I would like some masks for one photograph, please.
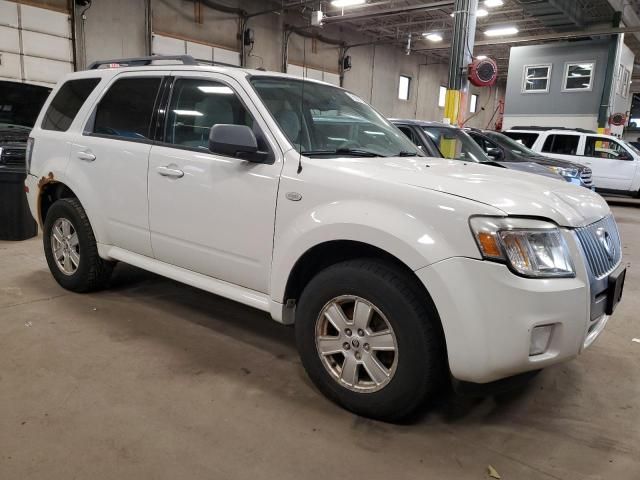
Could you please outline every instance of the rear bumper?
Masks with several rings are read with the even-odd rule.
[[[578,266],[577,278],[563,279],[529,279],[516,276],[501,264],[467,258],[458,257],[445,260],[419,270],[416,273],[431,295],[440,315],[446,339],[450,369],[454,378],[465,382],[486,383],[538,369],[575,357],[599,335],[602,329],[589,338],[590,288],[584,265]],[[550,341],[544,353],[529,356],[533,328],[544,325],[553,325]],[[570,248],[576,253],[575,242]]]

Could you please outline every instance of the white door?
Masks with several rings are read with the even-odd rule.
[[[596,135],[587,135],[582,153],[578,160],[579,162],[587,165],[592,169],[593,175],[593,181],[596,188],[627,191],[631,188],[636,172],[639,161],[623,146],[613,139]]]
[[[70,14],[18,3],[0,0],[0,78],[52,86],[66,74],[73,71],[73,56],[71,28],[71,19]]]
[[[277,192],[282,160],[273,147],[275,143],[267,138],[270,134],[258,113],[243,94],[239,85],[224,75],[194,73],[176,77],[167,111],[163,145],[152,147],[149,169],[150,230],[153,250],[156,258],[164,262],[264,293],[269,292],[269,275],[272,253]],[[235,158],[211,153],[208,149],[209,129],[216,124],[239,124],[251,126],[258,135],[261,150],[270,149],[275,155],[270,164],[258,164]]]
[[[163,75],[157,71],[131,74],[126,73],[116,76],[98,103],[85,129],[86,133],[80,135],[72,145],[69,170],[74,169],[73,175],[77,178],[85,177],[85,188],[94,201],[94,215],[99,215],[106,237],[100,241],[152,258],[148,216],[147,176],[149,157],[154,130],[151,125],[157,95]]]

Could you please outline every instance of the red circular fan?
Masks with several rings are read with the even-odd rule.
[[[497,80],[498,70],[496,62],[490,58],[486,58],[482,59],[474,59],[472,63],[469,66],[468,78],[473,85],[482,87],[494,85]]]

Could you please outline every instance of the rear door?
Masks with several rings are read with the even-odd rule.
[[[596,188],[626,191],[630,189],[637,170],[638,162],[633,156],[622,144],[610,138],[596,135],[586,135],[584,147],[578,160],[579,162],[589,166],[592,170],[593,181]]]
[[[125,73],[115,76],[94,108],[83,133],[72,143],[69,168],[74,170],[73,174],[77,183],[85,190],[84,195],[92,199],[95,214],[100,215],[104,229],[104,237],[99,241],[147,256],[152,256],[148,216],[147,177],[149,157],[153,134],[151,126],[163,73],[151,71]]]
[[[560,158],[575,162],[582,163],[578,154],[581,147],[581,135],[578,133],[553,133],[547,135],[543,142],[540,152],[541,154],[549,157]]]

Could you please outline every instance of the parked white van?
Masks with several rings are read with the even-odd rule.
[[[534,127],[514,127],[504,133],[542,155],[569,160],[590,167],[592,171],[593,184],[598,191],[638,196],[640,192],[640,151],[628,142],[609,135],[599,134],[590,130]]]

